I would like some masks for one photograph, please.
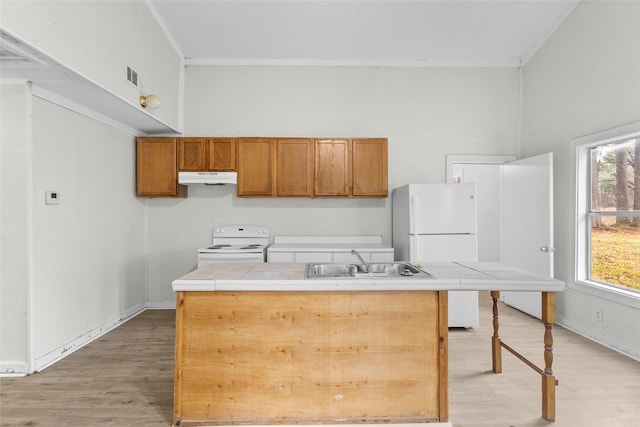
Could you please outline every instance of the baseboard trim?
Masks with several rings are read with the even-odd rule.
[[[584,337],[604,346],[620,353],[635,360],[640,361],[640,349],[632,347],[625,343],[606,335],[595,332],[584,327],[568,319],[561,315],[556,314],[556,323],[561,326]]]
[[[27,364],[24,362],[2,362],[0,365],[0,377],[21,377],[27,375]]]
[[[143,303],[133,307],[117,317],[109,321],[104,324],[85,333],[77,338],[50,352],[35,359],[34,373],[40,371],[63,359],[63,358],[85,346],[139,314],[146,310],[147,304]]]
[[[176,304],[175,300],[171,301],[166,301],[148,302],[147,304],[147,308],[150,309],[174,309],[176,308]]]

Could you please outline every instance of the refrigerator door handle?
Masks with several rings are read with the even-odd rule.
[[[410,199],[410,211],[411,209],[410,216],[410,231],[409,229],[410,234],[415,234],[415,217],[416,213],[415,202],[415,197],[412,196]]]
[[[419,253],[418,246],[419,242],[418,235],[415,222],[417,214],[416,209],[416,201],[414,196],[411,196],[410,201],[410,207],[411,211],[410,220],[411,221],[410,228],[410,237],[413,241],[413,251],[409,250],[409,262],[415,262],[415,256]]]

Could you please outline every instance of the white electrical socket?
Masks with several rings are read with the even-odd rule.
[[[60,202],[60,193],[56,191],[46,191],[45,194],[45,204],[50,205],[58,205]]]
[[[595,320],[601,322],[603,321],[603,310],[599,308],[596,308],[594,312]]]

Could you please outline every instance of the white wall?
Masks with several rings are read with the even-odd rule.
[[[135,150],[134,137],[40,99],[34,97],[33,112],[33,307],[34,357],[40,359],[86,333],[116,320],[125,313],[142,309],[146,301],[146,254],[145,201],[135,197]],[[60,193],[60,205],[44,205],[46,190],[54,190]]]
[[[29,191],[27,181],[29,156],[28,139],[28,108],[29,96],[26,84],[0,87],[0,196],[0,337],[0,373],[25,372],[27,368],[28,346],[27,288],[28,272],[27,239],[28,235],[28,203]]]
[[[146,202],[135,197],[135,138],[94,120],[33,96],[28,87],[2,85],[0,95],[2,110],[2,216],[1,336],[0,373],[25,373],[45,366],[127,317],[143,309],[147,300],[146,263]],[[49,189],[60,193],[60,205],[45,205],[45,193]]]
[[[47,365],[144,308],[147,300],[146,239],[146,200],[135,198],[135,137],[94,120],[92,111],[80,108],[79,115],[49,101],[69,105],[58,97],[45,100],[33,97],[25,83],[17,90],[3,81],[0,94],[2,113],[2,258],[0,373],[28,372]],[[34,47],[74,71],[137,106],[139,91],[126,81],[126,66],[130,65],[140,73],[145,91],[161,96],[162,107],[151,114],[174,127],[181,121],[182,61],[144,1],[109,1],[89,0],[84,2],[64,1],[4,1],[0,3],[0,25],[4,31]],[[45,190],[60,191],[62,203],[58,206],[44,206]],[[49,96],[35,86],[33,92],[44,98]]]
[[[160,96],[162,108],[148,112],[174,128],[180,129],[180,90],[182,66],[182,58],[175,50],[153,15],[145,1],[115,1],[93,0],[73,1],[45,0],[23,1],[14,0],[0,2],[0,22],[3,29],[101,86],[138,106],[139,91],[126,80],[127,65],[137,71],[143,85],[143,95],[151,93]]]
[[[411,182],[445,182],[445,154],[518,154],[519,72],[515,69],[443,69],[280,67],[228,67],[199,66],[187,68],[185,76],[185,135],[243,136],[388,137],[389,141],[389,189]],[[236,198],[234,187],[190,187],[188,200],[149,200],[149,266],[150,300],[158,303],[172,301],[171,281],[195,267],[197,249],[210,242],[212,227],[217,224],[249,223],[270,226],[272,234],[382,234],[386,243],[391,243],[391,218],[390,199],[288,199]]]
[[[573,240],[571,236],[571,200],[574,196],[570,183],[570,140],[582,136],[640,120],[640,2],[616,1],[600,2],[582,1],[553,36],[524,68],[523,121],[523,135],[522,148],[524,156],[553,151],[555,162],[554,176],[556,244],[556,276],[569,284],[567,291],[558,297],[558,321],[584,334],[640,358],[640,310],[629,305],[618,303],[589,294],[572,287],[574,281],[572,251]],[[604,309],[604,322],[595,322],[594,307]]]

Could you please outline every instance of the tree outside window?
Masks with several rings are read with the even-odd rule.
[[[634,289],[640,291],[640,137],[593,146],[589,149],[590,161],[590,184],[591,194],[587,222],[589,228],[590,260],[586,279],[600,283]]]

